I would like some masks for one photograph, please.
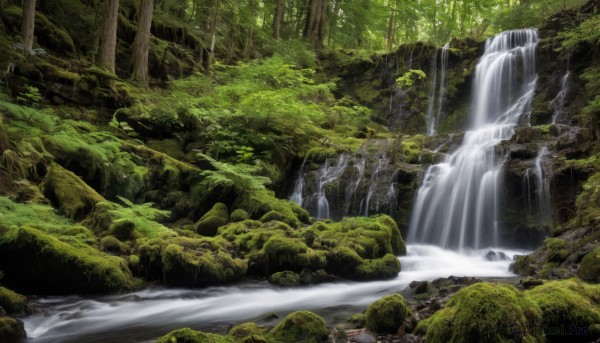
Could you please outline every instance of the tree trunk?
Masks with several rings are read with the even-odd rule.
[[[100,48],[98,61],[99,65],[114,73],[115,71],[115,61],[117,38],[118,19],[119,11],[119,0],[104,0],[104,9],[100,40]]]
[[[23,13],[21,27],[21,35],[23,47],[28,51],[31,51],[33,44],[34,33],[35,25],[35,16],[36,12],[35,10],[36,4],[36,0],[23,0]]]
[[[138,16],[138,23],[136,36],[133,45],[133,66],[132,79],[141,82],[147,86],[149,85],[148,66],[148,57],[150,45],[151,33],[150,33],[152,21],[154,0],[141,0],[140,9]]]
[[[308,9],[304,34],[305,39],[308,41],[312,48],[317,49],[321,49],[323,45],[323,41],[325,36],[325,27],[327,19],[327,14],[328,0],[310,0]]]
[[[284,6],[283,1],[285,0],[275,0],[275,9],[273,23],[273,38],[276,39],[280,39],[280,27],[284,12]]]
[[[210,22],[211,42],[208,58],[207,63],[207,70],[211,69],[214,61],[215,50],[216,40],[216,34],[217,22],[219,6],[219,2],[215,0],[214,7],[212,18]]]
[[[334,35],[337,23],[337,17],[339,16],[340,8],[340,1],[342,0],[335,0],[333,8],[332,17],[330,20],[330,26],[328,34],[328,44],[330,47],[332,43],[333,35]]]

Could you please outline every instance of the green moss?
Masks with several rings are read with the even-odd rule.
[[[391,254],[386,254],[383,258],[377,259],[367,260],[356,267],[354,279],[363,280],[390,279],[397,276],[401,269],[400,263],[397,257]]]
[[[175,244],[169,244],[162,254],[163,273],[168,284],[182,286],[199,286],[236,281],[245,275],[247,270],[247,261],[234,258],[224,251],[213,251],[204,249],[198,246],[194,249],[187,248],[183,246]]]
[[[103,250],[108,252],[117,253],[122,253],[126,251],[126,246],[114,236],[105,236],[107,237],[103,237],[100,241],[100,245]]]
[[[229,212],[226,204],[220,203],[216,203],[203,217],[198,220],[194,226],[195,231],[200,234],[206,236],[214,236],[217,232],[218,228],[225,225],[229,222]]]
[[[28,310],[27,301],[26,297],[15,292],[11,290],[0,286],[0,308],[4,308],[5,311],[10,314],[20,314],[24,313]]]
[[[249,215],[248,212],[242,209],[237,209],[233,211],[230,216],[230,220],[233,222],[241,222],[246,220],[249,219]]]
[[[298,221],[297,217],[288,217],[285,215],[279,212],[275,211],[270,211],[262,216],[259,220],[260,221],[264,223],[271,221],[278,221],[283,222],[293,227],[297,225]]]
[[[445,307],[426,320],[420,322],[417,328],[417,332],[426,331],[425,339],[429,342],[505,342],[515,340],[515,332],[524,341],[543,341],[543,333],[539,329],[541,322],[541,312],[534,304],[510,285],[487,283],[478,283],[461,290],[452,296]]]
[[[402,149],[402,153],[404,154],[406,162],[415,164],[424,163],[429,163],[433,162],[433,155],[431,151],[425,149],[425,145],[427,137],[423,135],[416,135],[405,139],[403,139],[401,143]]]
[[[122,241],[125,241],[131,239],[133,235],[136,226],[134,222],[126,218],[122,218],[116,220],[110,225],[109,230],[115,237]]]
[[[294,272],[290,271],[282,271],[284,272],[279,272],[272,274],[269,278],[269,283],[280,286],[285,287],[291,287],[300,285],[301,282],[300,275]]]
[[[26,226],[36,228],[48,232],[62,232],[76,225],[70,220],[58,215],[54,209],[50,206],[33,203],[24,204],[15,202],[6,197],[0,196],[0,224],[10,227],[15,228],[22,226]]]
[[[323,319],[314,313],[306,311],[297,311],[286,316],[283,321],[273,328],[268,334],[268,338],[276,342],[303,342],[307,343],[316,342],[314,343],[325,341],[328,333]]]
[[[135,284],[123,260],[113,256],[106,255],[88,245],[72,239],[67,242],[63,242],[36,229],[24,227],[17,229],[11,229],[3,233],[0,239],[0,269],[6,273],[4,280],[7,285],[27,293],[53,294],[118,292],[131,289]]]
[[[24,324],[19,320],[13,318],[5,317],[0,317],[0,341],[9,343],[14,342],[19,342],[26,337],[26,333],[24,328]]]
[[[233,340],[231,338],[209,333],[205,333],[200,331],[195,331],[191,329],[187,328],[182,328],[169,333],[158,340],[157,343],[233,343]]]
[[[255,323],[244,323],[235,326],[230,330],[228,336],[232,337],[236,342],[261,342],[265,340],[262,337],[266,332]]]
[[[264,190],[258,190],[249,194],[241,196],[236,200],[237,207],[245,209],[253,219],[258,219],[269,212],[275,211],[281,214],[287,218],[286,221],[291,223],[293,227],[301,227],[301,222],[294,211],[296,207],[290,202],[286,200],[277,199],[272,191]]]
[[[597,247],[596,249],[584,256],[580,265],[578,272],[578,276],[583,280],[594,283],[600,283],[600,247]]]
[[[46,175],[40,186],[40,188],[46,197],[51,200],[60,211],[67,217],[73,219],[82,219],[98,202],[105,201],[105,199],[76,175],[56,164],[51,164]]]
[[[571,325],[575,325],[582,328],[589,328],[594,324],[600,323],[600,287],[588,285],[576,279],[566,280],[548,282],[525,292],[525,296],[539,307],[542,313],[542,326],[549,328],[559,328],[563,327],[567,328]],[[577,342],[586,342],[593,341],[600,338],[599,332],[595,337],[588,336],[570,337],[570,341]],[[549,330],[546,335],[547,342],[559,342],[563,341],[564,337],[559,335],[551,335]]]
[[[545,241],[546,247],[548,254],[547,262],[559,263],[563,262],[568,256],[569,252],[566,248],[566,243],[564,240],[557,238],[547,238]]]
[[[366,318],[366,327],[373,331],[381,333],[396,333],[407,317],[411,315],[411,312],[401,294],[394,294],[380,299],[368,306],[365,316]]]

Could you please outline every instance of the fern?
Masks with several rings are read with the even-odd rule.
[[[229,188],[233,188],[240,193],[265,189],[267,185],[271,184],[271,180],[267,177],[255,175],[261,171],[260,164],[251,165],[242,163],[234,165],[217,161],[211,157],[199,152],[198,151],[197,157],[209,163],[216,170],[207,170],[200,173],[204,177],[203,184],[205,190],[209,193],[220,187]]]

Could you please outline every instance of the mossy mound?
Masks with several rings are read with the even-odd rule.
[[[600,323],[600,286],[592,286],[575,279],[565,280],[548,282],[525,292],[523,294],[540,308],[542,315],[542,327],[548,328],[546,332],[546,342],[560,342],[564,341],[565,337],[562,332],[558,332],[558,329],[573,330],[573,334],[579,327],[581,334],[568,336],[569,342],[590,342],[600,338],[600,332],[592,330],[592,326]]]
[[[169,333],[158,340],[157,343],[232,343],[234,342],[231,338],[215,334],[200,332],[202,331],[197,331],[187,328],[182,328]]]
[[[236,209],[231,213],[230,218],[231,222],[240,222],[249,219],[249,215],[248,212],[242,209]]]
[[[284,287],[288,287],[297,286],[301,284],[301,278],[299,274],[291,271],[284,271],[275,273],[269,277],[269,283],[280,286]]]
[[[20,314],[24,313],[28,310],[27,299],[26,297],[15,292],[11,290],[0,286],[0,308],[3,308],[7,313],[12,314]]]
[[[8,317],[0,317],[0,341],[8,343],[14,342],[18,342],[26,337],[26,333],[24,328],[24,324],[20,320]]]
[[[445,307],[429,318],[420,322],[415,330],[419,333],[425,333],[426,342],[476,342],[543,341],[543,332],[536,330],[541,325],[541,312],[534,303],[523,296],[520,292],[510,285],[487,283],[478,283],[461,290],[452,296]]]
[[[578,272],[578,276],[583,280],[594,283],[600,283],[600,247],[596,248],[596,249],[584,256],[580,265]]]
[[[381,333],[396,333],[403,323],[406,318],[412,314],[401,294],[394,294],[380,299],[368,306],[365,316],[367,328],[373,331]]]
[[[105,199],[76,175],[57,164],[51,164],[45,177],[40,186],[40,188],[44,194],[66,217],[77,220],[81,219],[90,212],[94,205],[101,201],[105,201]]]
[[[263,342],[267,342],[267,340],[263,337],[266,332],[255,323],[244,323],[235,326],[230,330],[228,336],[232,337],[236,342],[250,342],[254,343]]]
[[[315,342],[322,342],[326,340],[328,332],[324,321],[321,317],[311,312],[305,311],[297,311],[286,316],[283,321],[273,328],[268,335],[268,339],[277,342],[303,342],[308,343]]]
[[[214,236],[217,232],[218,228],[225,225],[229,222],[229,211],[227,205],[220,203],[216,203],[211,210],[206,213],[194,226],[195,231],[200,234],[206,236]]]
[[[127,268],[125,261],[120,258],[104,254],[85,243],[72,239],[67,242],[62,241],[39,230],[27,227],[21,227],[8,230],[0,231],[0,268],[5,274],[3,281],[8,286],[24,293],[45,294],[98,293],[112,293],[131,289],[135,284]]]
[[[204,286],[212,284],[226,283],[235,281],[246,275],[247,269],[247,261],[235,258],[223,251],[213,251],[199,247],[191,248],[176,244],[170,244],[163,250],[162,257],[163,272],[166,282],[171,285],[182,286]]]
[[[252,219],[259,219],[268,213],[273,211],[278,213],[278,217],[280,215],[284,222],[294,228],[299,228],[302,223],[309,223],[309,216],[307,212],[296,204],[285,200],[278,199],[275,197],[273,192],[264,189],[248,194],[244,194],[239,197],[236,200],[237,207],[241,208],[247,211]]]

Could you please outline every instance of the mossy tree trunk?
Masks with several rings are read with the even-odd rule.
[[[148,64],[148,57],[150,45],[150,32],[153,14],[154,0],[141,0],[140,9],[138,16],[138,24],[136,36],[133,45],[133,63],[132,80],[140,82],[147,86],[149,85]]]
[[[323,41],[325,34],[325,26],[327,19],[327,14],[328,0],[310,0],[307,12],[304,34],[305,39],[308,41],[312,48],[317,49],[321,49],[323,46]]]
[[[104,0],[104,10],[103,17],[100,40],[99,65],[114,73],[115,71],[115,61],[117,38],[117,33],[119,9],[119,0]]]
[[[21,33],[22,43],[25,49],[28,51],[32,50],[33,43],[35,24],[35,14],[36,0],[23,0],[23,13],[21,27]]]
[[[276,39],[280,39],[280,32],[281,22],[283,17],[284,11],[284,5],[283,0],[275,0],[275,7],[273,23],[273,38]]]

